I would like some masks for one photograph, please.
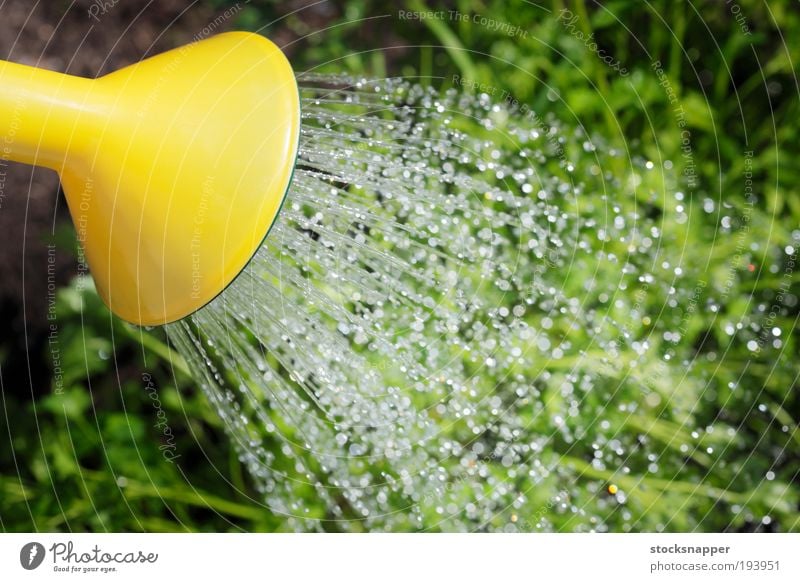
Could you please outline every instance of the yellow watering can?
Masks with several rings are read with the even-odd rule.
[[[298,145],[300,119],[299,96],[293,70],[281,51],[271,42],[256,34],[236,32],[218,35],[147,59],[97,79],[84,79],[0,60],[0,154],[2,158],[53,169],[59,173],[75,227],[99,293],[111,310],[123,319],[141,325],[160,325],[183,318],[210,302],[240,273],[259,247],[275,219],[291,180]]]

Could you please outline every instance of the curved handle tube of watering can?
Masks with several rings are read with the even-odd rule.
[[[157,55],[100,78],[90,80],[0,61],[0,136],[3,158],[58,170],[74,224],[99,293],[113,312],[127,321],[143,325],[158,325],[181,319],[213,300],[240,273],[260,246],[278,213],[291,180],[299,141],[300,114],[298,89],[292,68],[278,46],[253,33],[226,33]]]
[[[56,170],[60,168],[71,141],[75,137],[76,123],[79,114],[85,114],[83,123],[87,123],[92,114],[99,116],[100,112],[91,110],[87,100],[92,84],[91,80],[0,60],[0,134],[3,138],[2,158],[29,164],[45,166]]]

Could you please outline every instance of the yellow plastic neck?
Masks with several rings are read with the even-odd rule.
[[[93,84],[91,80],[0,60],[0,134],[3,138],[0,144],[0,156],[4,159],[60,170],[70,149],[70,143],[79,125],[81,132],[86,132],[92,118],[96,119],[100,109],[91,100]]]

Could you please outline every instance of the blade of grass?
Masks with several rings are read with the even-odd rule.
[[[477,71],[466,48],[463,45],[458,37],[447,25],[443,20],[431,18],[426,18],[421,20],[437,38],[450,56],[465,78],[472,80],[477,80]],[[430,9],[420,0],[410,0],[409,5],[413,10],[421,12],[428,12]]]

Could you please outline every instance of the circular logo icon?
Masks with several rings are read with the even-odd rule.
[[[23,546],[20,552],[20,562],[23,568],[27,570],[33,570],[40,566],[45,557],[45,549],[43,545],[37,542],[30,542]]]

